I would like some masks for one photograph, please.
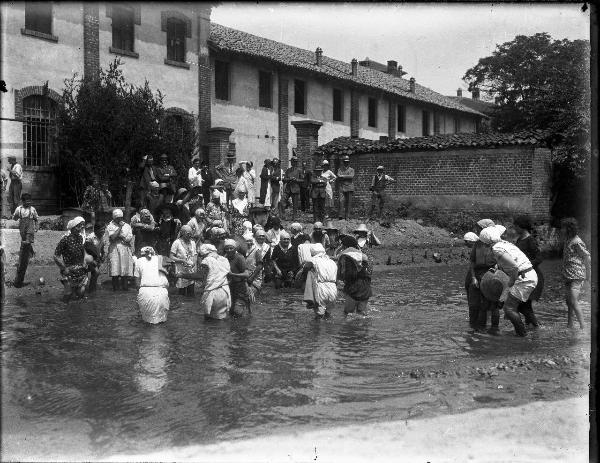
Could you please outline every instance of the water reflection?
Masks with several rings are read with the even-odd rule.
[[[118,295],[103,291],[86,301],[66,304],[41,297],[8,301],[3,311],[3,399],[30,425],[43,428],[57,418],[85,420],[91,430],[89,439],[98,452],[145,451],[161,447],[199,443],[250,436],[300,424],[331,425],[417,415],[430,408],[448,407],[442,393],[404,374],[414,369],[448,369],[460,358],[500,361],[508,356],[573,352],[589,348],[589,333],[566,329],[566,308],[559,291],[549,291],[535,307],[542,327],[524,339],[514,337],[511,324],[501,319],[501,336],[469,334],[463,267],[441,266],[380,273],[374,279],[374,294],[369,315],[344,317],[341,303],[336,307],[331,321],[317,321],[301,302],[301,294],[295,291],[278,291],[266,288],[251,317],[235,320],[204,322],[193,299],[172,295],[168,323],[150,327],[142,322],[135,306],[135,292]],[[562,287],[557,262],[543,263],[548,287]],[[589,320],[589,303],[583,303],[584,314]]]

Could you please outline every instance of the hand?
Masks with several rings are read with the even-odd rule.
[[[476,278],[472,278],[472,279],[471,283],[474,287],[479,288],[479,283],[477,279]]]

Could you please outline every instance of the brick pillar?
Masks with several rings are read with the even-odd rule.
[[[542,148],[538,147],[533,149],[532,156],[532,166],[530,182],[531,182],[531,208],[530,213],[533,220],[538,221],[545,221],[549,220],[551,216],[550,212],[551,204],[551,186],[552,172],[551,151],[547,148]]]
[[[230,128],[219,127],[215,127],[207,130],[209,149],[209,167],[213,168],[219,164],[226,162],[227,155],[230,149],[230,137],[234,130]]]
[[[359,94],[357,90],[351,88],[350,103],[350,129],[352,138],[357,138],[359,135]]]
[[[288,149],[289,139],[289,80],[280,74],[278,76],[278,139],[279,157],[281,161],[282,168],[286,168],[289,167],[289,153]]]
[[[99,76],[100,65],[99,54],[99,4],[84,2],[83,7],[83,37],[84,59],[84,78],[96,80]]]
[[[211,126],[211,108],[212,86],[212,72],[210,64],[208,45],[208,38],[210,31],[210,11],[198,14],[198,142],[201,152],[209,151],[209,164],[212,160],[209,147],[210,142],[210,137],[207,133]]]
[[[305,120],[301,121],[294,121],[290,123],[296,128],[297,140],[296,154],[299,159],[299,165],[305,161],[312,169],[312,156],[318,145],[318,132],[323,123],[318,121],[310,120]],[[320,162],[320,160],[315,160],[315,162]]]
[[[391,142],[396,138],[397,130],[397,106],[392,100],[388,100],[388,137]]]

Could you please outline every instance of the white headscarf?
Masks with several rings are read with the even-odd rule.
[[[466,241],[471,242],[475,242],[479,241],[479,237],[475,233],[471,232],[469,232],[464,235],[463,240]]]
[[[112,218],[114,219],[121,218],[123,217],[123,213],[121,209],[114,209],[112,213]]]
[[[480,232],[479,239],[484,243],[488,245],[492,245],[501,241],[502,241],[501,234],[502,236],[503,231],[499,228],[495,226],[492,226],[485,228]]]
[[[78,216],[74,218],[67,223],[67,230],[70,230],[75,227],[82,223],[86,222],[85,221],[82,216]]]
[[[495,225],[494,221],[490,219],[482,219],[477,222],[477,225],[483,229],[490,227]]]
[[[325,249],[321,243],[310,244],[310,251],[311,257],[322,256],[320,255],[325,255],[326,253]]]
[[[215,246],[211,244],[202,244],[199,249],[199,254],[203,257],[204,257],[212,253],[217,253],[217,250]]]
[[[224,246],[232,246],[235,248],[237,248],[237,242],[233,239],[225,239],[224,242]]]

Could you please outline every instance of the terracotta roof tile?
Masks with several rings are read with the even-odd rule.
[[[351,76],[351,64],[324,56],[321,65],[317,65],[314,52],[285,44],[217,24],[211,23],[209,43],[212,48],[219,51],[241,54],[247,56],[261,58],[283,66],[300,70],[313,72],[329,77],[383,91],[406,99],[429,104],[478,116],[483,116],[480,112],[462,105],[457,102],[426,87],[416,84],[415,93],[411,93],[409,81],[402,78],[362,66],[358,66],[357,76]]]
[[[314,153],[320,155],[348,155],[377,152],[390,152],[436,150],[444,150],[471,147],[486,147],[516,145],[543,145],[549,137],[549,132],[538,130],[540,131],[526,131],[514,133],[467,133],[438,135],[397,139],[387,142],[383,142],[361,138],[339,137],[326,144],[319,146]]]

